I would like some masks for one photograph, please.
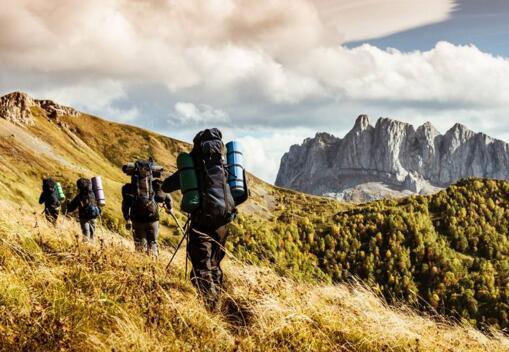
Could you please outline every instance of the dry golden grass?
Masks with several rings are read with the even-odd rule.
[[[389,307],[361,284],[332,286],[305,284],[278,276],[269,269],[245,265],[230,257],[225,261],[226,282],[221,312],[211,313],[206,310],[184,274],[184,257],[180,254],[170,275],[165,272],[165,266],[171,253],[164,251],[157,261],[132,251],[130,241],[110,231],[99,231],[100,240],[93,245],[81,243],[78,225],[71,219],[53,229],[40,215],[34,215],[33,208],[3,201],[0,205],[0,350],[13,351],[277,351],[509,351],[509,340],[498,335],[489,338],[470,327],[454,325],[419,315],[407,308]]]

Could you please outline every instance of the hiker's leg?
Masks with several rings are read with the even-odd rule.
[[[53,219],[53,223],[56,224],[57,221],[59,216],[59,208],[53,208],[55,209],[51,209],[51,213],[52,213],[51,215]]]
[[[159,228],[159,223],[160,222],[157,221],[150,223],[147,226],[146,234],[146,238],[148,245],[148,254],[152,254],[152,255],[157,257],[158,255],[158,249],[157,240]]]
[[[45,216],[48,222],[53,223],[51,224],[55,225],[58,218],[58,209],[54,209],[54,208],[49,207],[44,209]]]
[[[96,232],[96,219],[92,219],[89,221],[90,235],[90,240],[93,241],[94,241]]]
[[[80,224],[83,236],[84,236],[84,241],[87,242],[90,240],[91,236],[91,230],[89,221],[81,220],[80,219]]]
[[[194,286],[204,295],[208,295],[212,281],[211,272],[211,261],[210,263],[212,248],[211,239],[209,235],[192,227],[190,228],[189,241],[187,249],[192,265],[191,279]]]
[[[223,279],[223,273],[220,264],[223,259],[225,255],[225,247],[227,236],[227,227],[226,225],[217,229],[214,234],[214,241],[212,249],[211,266],[213,282],[216,287],[216,290],[219,294],[222,289]]]
[[[132,223],[133,229],[133,238],[136,252],[137,251],[145,251],[146,249],[146,223],[138,222],[134,222]]]

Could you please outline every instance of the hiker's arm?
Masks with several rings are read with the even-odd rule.
[[[153,188],[155,192],[155,198],[156,202],[161,203],[163,203],[167,210],[170,210],[172,207],[172,199],[170,194],[163,191],[163,181],[158,180],[154,180],[153,183]]]
[[[69,204],[67,208],[67,212],[71,213],[75,211],[78,208],[79,204],[79,195],[78,195],[74,197],[74,198]]]
[[[132,197],[130,193],[130,189],[129,185],[124,185],[122,188],[122,211],[124,219],[127,221],[130,219],[130,212],[132,205]]]
[[[164,180],[162,185],[162,189],[164,192],[169,193],[176,191],[180,189],[180,182],[179,171],[176,171],[176,172]]]
[[[39,204],[43,204],[45,201],[46,195],[44,191],[43,191],[40,196],[39,200]]]

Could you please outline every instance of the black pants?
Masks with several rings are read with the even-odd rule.
[[[133,233],[135,248],[138,251],[144,251],[148,254],[151,254],[158,257],[158,249],[157,240],[159,228],[159,221],[147,222],[133,222]]]
[[[221,269],[220,264],[225,255],[224,244],[225,246],[227,235],[227,225],[223,226],[217,229],[209,229],[192,225],[189,234],[189,242],[187,248],[188,254],[192,264],[191,279],[192,283],[199,291],[210,308],[214,309],[216,305],[222,289],[223,281],[223,273]]]
[[[46,207],[44,210],[44,213],[47,220],[53,224],[55,224],[58,218],[59,214],[59,208],[50,207]]]

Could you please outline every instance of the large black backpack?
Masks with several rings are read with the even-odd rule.
[[[155,192],[153,188],[154,175],[153,174],[153,162],[149,160],[150,161],[137,161],[134,166],[135,170],[131,179],[131,187],[133,199],[133,211],[136,215],[137,218],[144,219],[148,221],[158,218],[158,206],[155,200]]]
[[[100,216],[101,211],[97,204],[95,193],[93,192],[92,185],[90,180],[85,178],[81,178],[77,181],[77,185],[79,192],[80,209],[81,209],[80,213],[86,220],[95,219]]]
[[[43,192],[46,193],[46,197],[45,204],[48,207],[57,208],[60,206],[60,202],[58,199],[58,197],[56,189],[56,182],[51,178],[44,178],[42,184]]]
[[[195,163],[201,197],[201,203],[199,208],[193,215],[193,220],[199,224],[206,227],[216,228],[224,225],[230,222],[235,218],[237,211],[235,207],[235,203],[227,181],[227,170],[223,158],[224,145],[222,141],[222,133],[217,129],[213,128],[202,131],[197,134],[193,141],[193,149],[191,153]]]

